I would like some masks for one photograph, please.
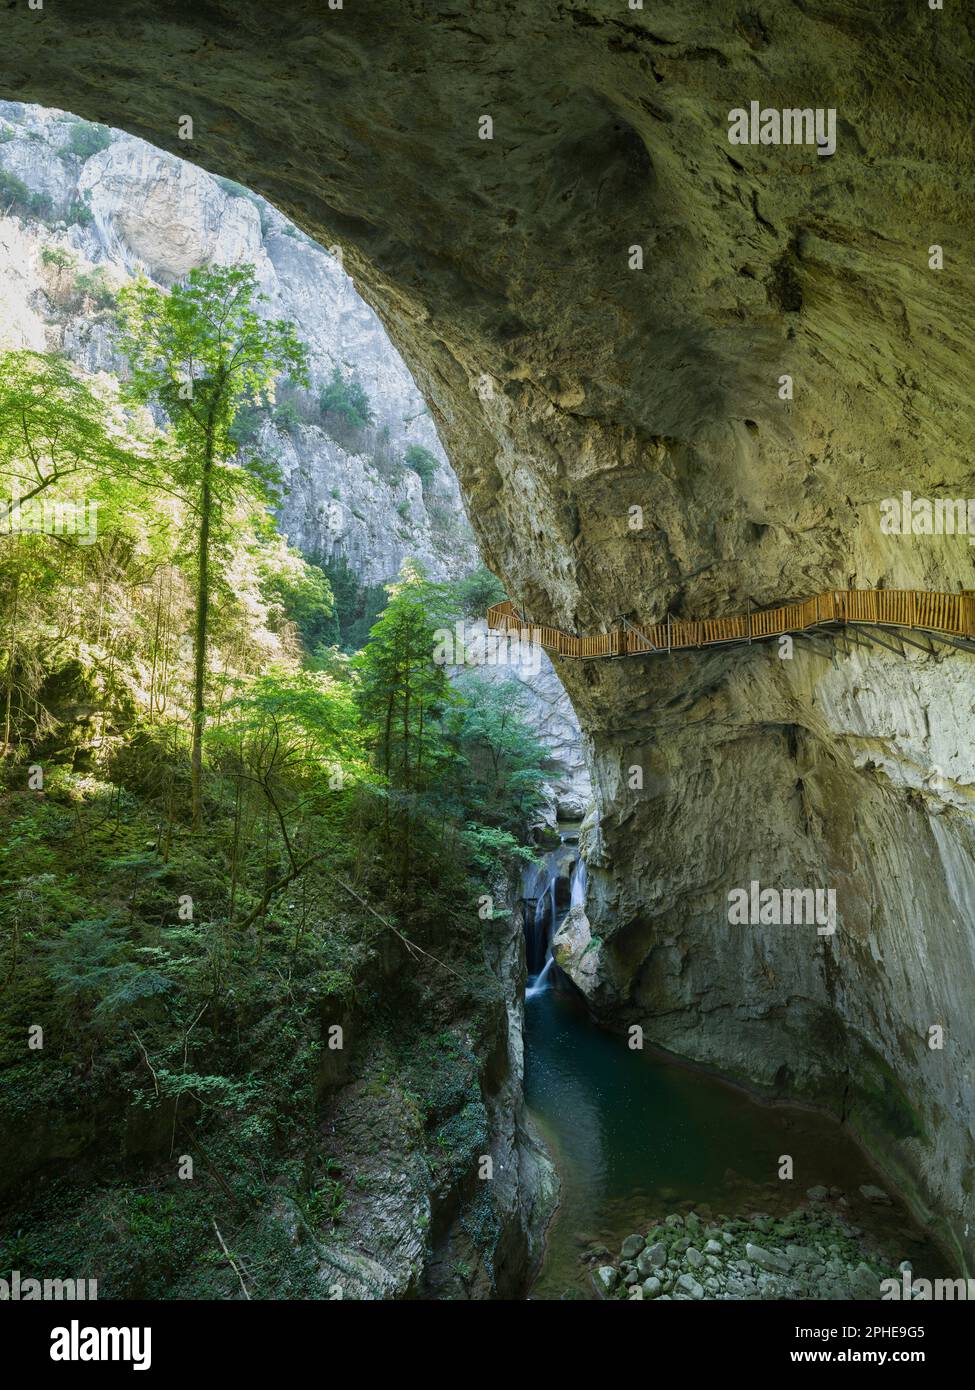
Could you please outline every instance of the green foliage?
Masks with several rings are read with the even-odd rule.
[[[328,559],[320,559],[319,566],[328,580],[334,597],[334,613],[337,626],[337,642],[343,652],[352,653],[359,651],[366,643],[370,631],[385,607],[388,597],[385,585],[362,586],[343,555]]]
[[[114,308],[117,301],[116,291],[107,277],[104,267],[98,265],[91,272],[79,274],[74,281],[74,291],[80,303],[90,301],[96,310],[105,310]]]
[[[294,623],[306,655],[313,656],[324,646],[334,644],[338,638],[334,599],[328,578],[321,568],[305,559],[294,550],[278,545],[271,549],[264,547],[258,559],[257,570],[262,596],[273,607],[269,617],[272,628],[277,626],[277,613],[284,621]]]
[[[246,447],[256,443],[261,426],[268,417],[268,407],[263,405],[254,405],[244,404],[240,408],[228,431],[229,440],[238,447]]]
[[[111,142],[111,131],[104,125],[79,119],[71,125],[68,138],[62,147],[62,153],[70,154],[86,160],[107,148]]]
[[[466,759],[465,802],[480,821],[515,832],[531,815],[543,799],[541,790],[545,777],[546,752],[530,728],[528,702],[525,687],[516,681],[491,682],[482,680],[473,672],[464,672],[456,683],[460,697],[449,713],[449,730]]]
[[[269,463],[237,458],[235,433],[249,411],[264,415],[279,372],[300,380],[303,356],[289,328],[256,320],[251,275],[223,270],[166,294],[146,286],[122,293],[119,313],[134,372],[124,403],[57,357],[22,352],[0,355],[0,478],[21,493],[65,500],[77,491],[100,502],[97,537],[18,534],[0,539],[0,1158],[10,1182],[0,1233],[0,1269],[24,1268],[41,1277],[94,1270],[104,1297],[239,1297],[239,1281],[213,1229],[216,1222],[254,1297],[322,1297],[322,1255],[336,1224],[355,1218],[379,1171],[322,1156],[322,1137],[347,1060],[329,1055],[324,1029],[337,1018],[390,1054],[374,1071],[384,1104],[421,1148],[435,1198],[463,1185],[486,1140],[479,1074],[484,1038],[458,1041],[496,987],[480,962],[480,926],[470,904],[499,867],[519,861],[519,818],[531,807],[536,766],[516,715],[451,682],[435,658],[434,632],[456,612],[457,596],[408,564],[388,593],[360,586],[345,560],[310,564],[273,529]],[[192,826],[190,733],[197,669],[190,634],[198,611],[203,467],[211,467],[211,548],[204,689],[207,703],[206,820]],[[44,1048],[24,1060],[25,1019],[44,1022]],[[198,1165],[191,1184],[174,1179],[172,1155],[187,1152]],[[53,278],[75,270],[54,248],[47,262]],[[152,426],[141,402],[164,406],[167,428]],[[43,764],[44,791],[28,789],[27,767]],[[366,650],[350,662],[333,643]],[[465,1009],[463,1030],[443,1026]],[[309,1238],[294,1244],[292,1219]]]
[[[231,509],[249,494],[255,503],[270,503],[277,474],[272,461],[237,455],[232,430],[240,407],[270,402],[276,377],[286,372],[296,384],[307,384],[307,354],[289,322],[263,320],[256,311],[260,297],[253,265],[194,270],[167,295],[142,278],[119,295],[120,346],[128,355],[132,374],[126,393],[134,401],[159,403],[168,415],[174,449],[160,453],[168,485],[188,502],[196,516],[195,541],[194,680],[192,718],[191,787],[194,826],[199,830],[203,821],[203,739],[207,718],[207,650],[211,637],[210,606],[213,589],[219,587],[221,576],[210,572],[222,545],[231,545]]]
[[[434,660],[437,623],[443,613],[443,591],[429,582],[417,565],[407,561],[397,583],[388,587],[389,602],[371,631],[368,644],[354,661],[361,680],[359,699],[367,733],[374,747],[376,760],[388,785],[408,796],[436,785],[453,756],[444,736],[443,716],[457,698],[444,668]]]
[[[424,489],[428,486],[438,470],[439,466],[437,459],[430,451],[423,446],[414,444],[407,448],[404,455],[404,461],[406,465],[419,475]]]
[[[489,607],[497,603],[503,602],[507,596],[503,585],[485,566],[479,566],[461,579],[453,582],[450,588],[457,610],[462,617],[472,620],[483,619]]]
[[[59,279],[65,271],[73,271],[77,264],[77,258],[73,253],[63,248],[54,246],[44,246],[41,251],[42,264],[54,269]]]
[[[281,430],[290,434],[296,434],[303,422],[293,401],[284,401],[275,408],[273,414],[274,424]]]
[[[464,836],[464,844],[474,867],[489,879],[500,873],[505,873],[516,867],[522,867],[534,861],[535,853],[531,848],[521,845],[516,837],[508,831],[471,822],[467,826]]]
[[[333,370],[330,380],[321,391],[319,405],[326,424],[337,425],[347,431],[358,432],[373,423],[374,415],[365,389],[354,371],[347,379],[336,366]]]
[[[286,371],[298,383],[307,384],[306,353],[289,322],[261,319],[255,306],[267,297],[259,294],[253,265],[192,270],[186,280],[167,293],[141,279],[120,292],[119,348],[128,356],[133,376],[127,392],[135,402],[157,401],[166,410],[177,443],[185,456],[181,481],[195,479],[207,447],[226,472],[236,451],[229,435],[240,408],[271,403],[275,378]]]
[[[22,215],[46,219],[50,217],[52,209],[50,197],[42,193],[32,193],[21,179],[7,170],[0,168],[0,211],[5,212],[13,211]]]
[[[68,206],[65,216],[65,220],[69,225],[74,224],[81,226],[91,226],[94,221],[94,215],[88,202],[85,198],[72,201]]]

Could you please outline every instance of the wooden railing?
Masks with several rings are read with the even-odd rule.
[[[954,594],[908,590],[829,590],[799,602],[728,617],[688,621],[674,620],[647,625],[625,621],[609,632],[586,636],[573,635],[554,627],[535,624],[524,618],[510,600],[490,607],[487,616],[489,629],[514,633],[558,655],[585,659],[626,656],[761,640],[820,627],[848,623],[912,629],[975,641],[975,589]]]

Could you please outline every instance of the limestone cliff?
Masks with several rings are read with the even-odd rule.
[[[422,562],[434,578],[458,575],[473,566],[476,555],[456,484],[425,403],[376,316],[360,298],[337,258],[310,240],[262,198],[120,132],[95,131],[62,112],[0,101],[0,233],[4,345],[63,350],[86,371],[121,374],[125,367],[112,355],[108,294],[139,272],[166,286],[198,265],[252,263],[265,298],[262,313],[295,321],[309,352],[312,398],[335,370],[356,372],[376,414],[374,426],[342,442],[313,420],[262,421],[255,443],[281,467],[287,487],[281,511],[282,530],[308,555],[345,558],[362,585],[379,585],[394,578],[407,554]],[[421,445],[434,456],[437,471],[425,482],[401,460],[409,445]],[[105,278],[85,293],[93,270]],[[15,179],[25,187],[29,200],[17,196]]]

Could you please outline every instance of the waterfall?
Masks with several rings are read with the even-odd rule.
[[[570,908],[584,907],[586,899],[587,871],[585,861],[580,857],[577,862],[571,884]]]
[[[560,834],[560,848],[549,852],[524,874],[522,894],[526,957],[528,975],[526,999],[531,999],[551,988],[551,974],[554,963],[552,940],[571,907],[584,906],[587,882],[585,861],[578,855],[578,835],[564,829]]]
[[[554,961],[554,956],[550,953],[541,972],[527,986],[525,996],[526,1000],[531,999],[542,993],[549,987],[546,981]]]

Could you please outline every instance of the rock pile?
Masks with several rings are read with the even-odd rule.
[[[692,1210],[683,1215],[674,1212],[642,1234],[631,1234],[624,1240],[616,1262],[600,1264],[592,1272],[595,1289],[604,1298],[675,1300],[871,1300],[880,1299],[882,1279],[899,1277],[907,1262],[895,1268],[876,1252],[865,1248],[862,1229],[814,1200],[781,1218],[757,1212],[741,1217],[717,1216]]]

